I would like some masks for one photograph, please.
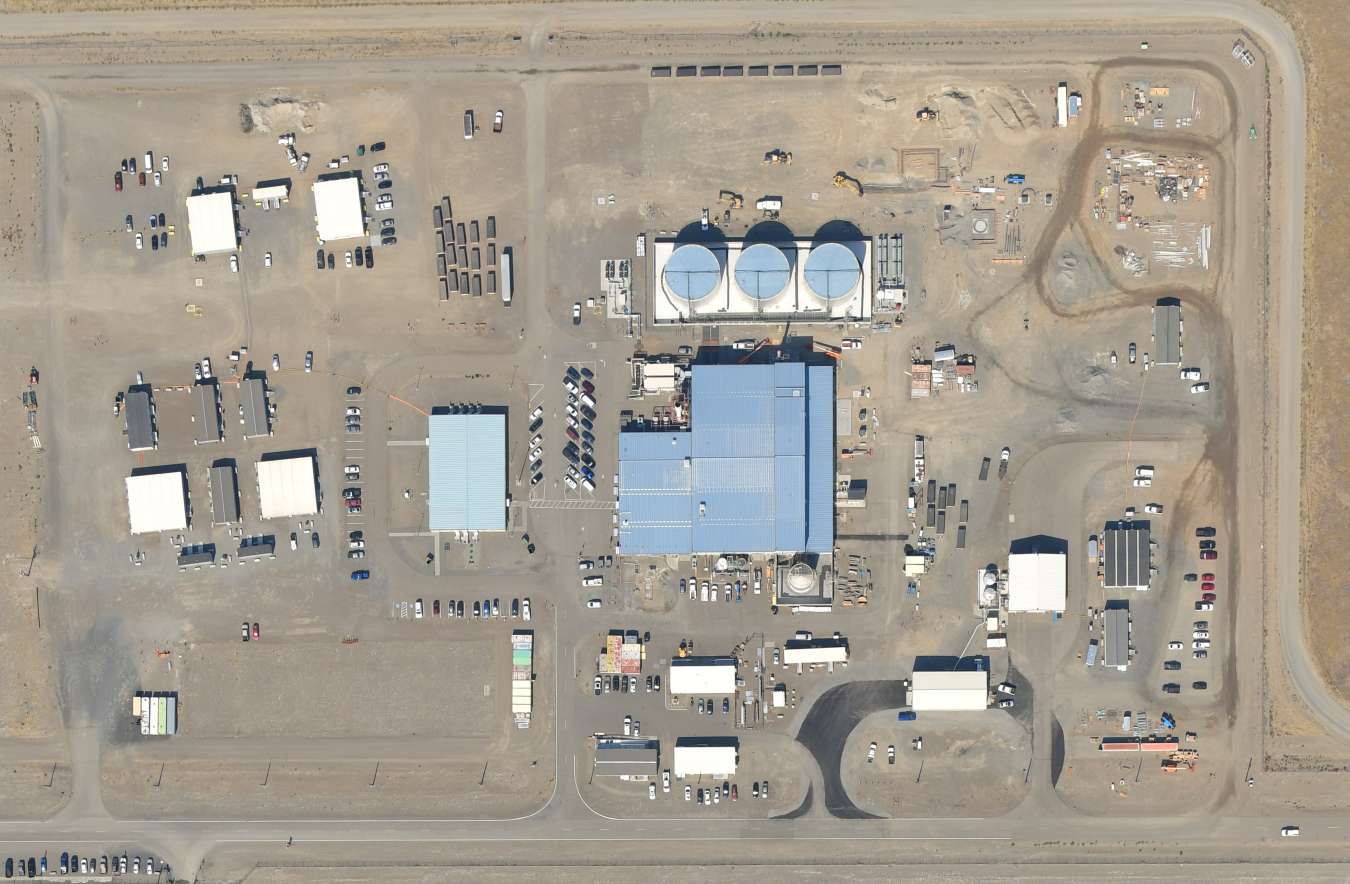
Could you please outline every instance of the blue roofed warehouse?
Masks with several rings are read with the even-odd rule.
[[[780,362],[772,365],[695,365],[692,369],[689,431],[623,432],[619,438],[619,550],[626,555],[831,552],[833,544],[834,398],[832,367]]]

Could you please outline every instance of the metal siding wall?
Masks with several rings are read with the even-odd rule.
[[[829,552],[833,549],[834,535],[834,512],[833,489],[834,467],[833,432],[834,393],[832,368],[827,366],[813,366],[808,370],[806,493],[806,552]]]

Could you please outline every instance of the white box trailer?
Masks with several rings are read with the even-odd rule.
[[[501,285],[501,295],[504,306],[511,307],[513,295],[513,270],[512,263],[513,253],[510,247],[503,249],[500,259]]]

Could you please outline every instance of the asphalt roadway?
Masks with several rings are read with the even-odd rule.
[[[121,842],[168,860],[180,879],[209,859],[220,867],[300,861],[315,862],[414,855],[434,861],[491,864],[563,862],[605,864],[660,862],[667,865],[736,861],[808,861],[824,856],[848,862],[923,861],[973,862],[1084,859],[1069,843],[1100,845],[1100,856],[1122,859],[1164,850],[1191,862],[1344,860],[1343,831],[1350,819],[1323,816],[1304,822],[1300,839],[1280,839],[1279,827],[1298,820],[1214,814],[1175,818],[1077,817],[1054,797],[1036,789],[1014,815],[995,819],[712,821],[624,821],[605,818],[585,806],[560,747],[556,791],[544,809],[518,820],[113,820],[99,800],[98,735],[94,727],[70,730],[74,800],[52,820],[0,824],[0,839],[20,850],[100,849]],[[625,25],[741,22],[764,19],[802,25],[889,23],[1000,23],[1003,28],[1034,22],[1039,28],[1071,22],[1118,22],[1121,14],[1164,32],[1163,22],[1229,21],[1260,37],[1280,75],[1273,78],[1277,123],[1280,180],[1274,181],[1278,264],[1271,281],[1279,305],[1278,470],[1280,477],[1299,476],[1302,250],[1305,137],[1303,72],[1294,35],[1272,12],[1248,0],[1200,0],[1183,6],[1161,0],[1140,0],[1127,8],[1104,2],[998,4],[984,0],[940,5],[879,3],[764,3],[624,4]],[[1296,481],[1278,481],[1277,567],[1279,620],[1285,657],[1299,691],[1319,718],[1336,733],[1350,740],[1350,715],[1323,687],[1305,652],[1298,595],[1299,489]],[[66,32],[202,32],[217,27],[293,28],[298,20],[332,13],[283,10],[229,11],[15,15],[0,20],[0,34],[13,37]],[[536,71],[548,29],[607,20],[615,8],[605,3],[539,6],[351,9],[341,13],[348,22],[364,19],[389,27],[453,20],[456,25],[515,23],[526,34],[526,49],[513,64]],[[536,76],[526,86],[531,135],[527,148],[530,188],[529,235],[546,236],[543,125],[544,80]],[[59,164],[48,164],[48,242],[59,241]],[[10,73],[41,93],[44,79],[71,75],[52,68]],[[548,291],[544,262],[530,262],[529,290]],[[481,62],[448,60],[447,68],[473,69]],[[560,722],[559,747],[574,745]],[[1173,59],[1187,60],[1184,47],[1167,49]],[[1049,761],[1049,747],[1037,746],[1036,755]],[[566,64],[552,61],[549,71],[566,72]]]

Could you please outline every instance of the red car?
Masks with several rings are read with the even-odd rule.
[[[1204,573],[1201,578],[1204,581],[1215,581],[1215,575],[1211,573]]]
[[[144,171],[139,174],[139,186],[144,187],[146,182],[146,177]]]
[[[593,394],[595,389],[593,384],[589,381],[582,380],[582,388],[589,394]]]
[[[573,440],[579,440],[579,436],[573,428],[569,427],[566,430],[567,435]]]
[[[438,599],[433,601],[433,615],[439,618],[440,614],[440,604]]]
[[[1204,593],[1201,600],[1205,602],[1216,602],[1216,595],[1213,593]]]
[[[1211,593],[1215,591],[1215,584],[1213,583],[1207,582],[1202,584],[1202,592],[1206,592]]]
[[[260,640],[260,635],[259,624],[255,622],[252,627],[252,636],[254,640]]]
[[[1201,560],[1217,560],[1218,555],[1216,550],[1205,550],[1200,553]]]
[[[738,800],[738,790],[736,784],[731,784],[731,799],[734,801]]]
[[[123,182],[122,181],[122,175],[120,171],[115,173],[115,191],[119,193],[122,191]]]

